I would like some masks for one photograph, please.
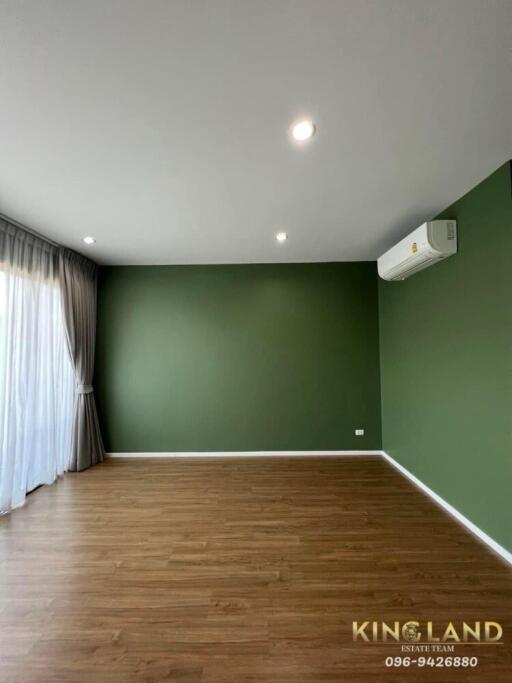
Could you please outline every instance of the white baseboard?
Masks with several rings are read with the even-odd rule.
[[[223,452],[118,452],[105,454],[107,458],[189,458],[220,457],[224,458],[229,457],[319,457],[358,456],[369,456],[382,455],[384,451],[378,450],[340,450],[336,451],[245,451]]]
[[[483,531],[456,509],[426,485],[402,465],[384,451],[382,451],[383,457],[396,469],[430,497],[440,506],[478,538],[509,563],[512,565],[512,554]]]

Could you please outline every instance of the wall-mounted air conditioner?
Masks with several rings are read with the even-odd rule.
[[[378,260],[378,272],[381,278],[388,280],[403,280],[417,272],[457,252],[457,228],[455,220],[436,220],[425,223],[411,233],[382,255]]]

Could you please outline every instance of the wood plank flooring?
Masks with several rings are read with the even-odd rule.
[[[325,681],[512,681],[512,570],[378,457],[342,458],[189,459],[111,460],[84,473],[67,475],[52,487],[43,487],[28,498],[26,506],[0,519],[0,681],[7,683],[118,683],[170,681],[212,683],[321,683]],[[503,623],[505,645],[459,646],[456,654],[480,658],[477,669],[385,669],[384,657],[399,654],[400,645],[352,642],[352,620],[405,621],[411,619],[440,622],[492,620]]]

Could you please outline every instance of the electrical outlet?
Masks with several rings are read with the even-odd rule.
[[[359,429],[355,429],[355,435],[358,436],[363,436],[365,434],[365,430],[360,428]]]

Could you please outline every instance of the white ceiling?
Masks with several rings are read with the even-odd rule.
[[[0,211],[58,241],[90,255],[100,263],[133,264],[361,260],[374,259],[395,240],[457,199],[512,155],[512,0],[35,0],[0,0]],[[300,149],[289,140],[288,124],[301,115],[311,115],[319,129],[311,144]],[[280,229],[289,232],[289,241],[279,246],[272,237]],[[88,249],[80,240],[85,234],[97,237],[97,245]]]

